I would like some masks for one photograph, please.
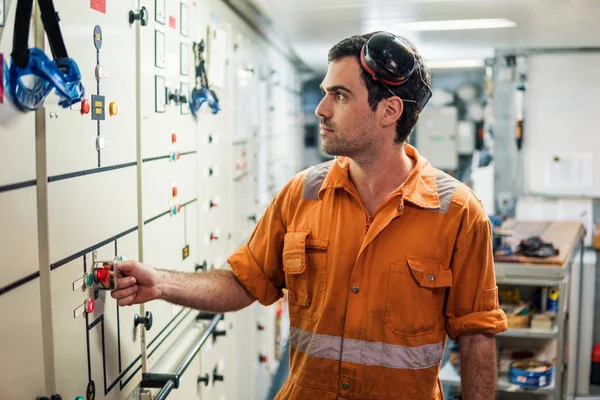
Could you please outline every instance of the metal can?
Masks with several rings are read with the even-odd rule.
[[[509,381],[514,384],[518,385],[525,388],[537,388],[549,386],[553,380],[553,365],[547,362],[534,360],[527,361],[515,361],[510,364],[509,371]]]
[[[558,312],[559,295],[559,291],[558,287],[553,287],[548,289],[548,293],[546,307],[546,311],[554,313]]]

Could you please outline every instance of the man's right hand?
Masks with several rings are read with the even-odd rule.
[[[119,306],[124,306],[143,303],[160,298],[160,293],[159,284],[161,273],[150,266],[143,264],[137,261],[128,261],[118,261],[118,269],[119,273],[118,280],[118,289],[111,292],[111,296],[116,299]],[[112,269],[112,265],[108,264],[104,266]]]

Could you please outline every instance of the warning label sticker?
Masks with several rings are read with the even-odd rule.
[[[95,10],[100,12],[106,14],[106,0],[90,0],[90,7]]]

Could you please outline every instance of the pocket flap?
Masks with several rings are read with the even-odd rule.
[[[283,262],[283,268],[286,273],[291,274],[300,274],[304,272],[306,268],[306,239],[310,232],[287,232],[284,237]]]
[[[445,268],[445,264],[439,260],[423,258],[421,257],[408,256],[407,259],[408,265],[412,275],[419,285],[423,287],[433,288],[446,287],[451,287],[453,277],[451,268]]]

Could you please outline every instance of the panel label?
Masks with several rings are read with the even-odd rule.
[[[80,316],[84,313],[85,308],[84,304],[82,304],[74,310],[74,318],[76,318]]]
[[[181,6],[180,13],[180,32],[182,35],[187,37],[189,32],[188,27],[188,17],[189,13],[188,6],[182,3],[181,2],[180,8]]]
[[[5,11],[6,4],[5,0],[0,0],[0,27],[4,27],[6,20],[5,22],[5,18],[6,10]]]
[[[106,14],[106,0],[90,0],[90,8],[92,9],[100,12]]]
[[[165,21],[165,0],[155,0],[155,18],[156,22],[157,22],[164,25]]]
[[[0,53],[0,104],[3,104],[4,100],[4,66],[3,53]]]
[[[164,113],[166,110],[166,87],[165,78],[161,76],[155,76],[155,111],[158,113]]]
[[[98,25],[97,24],[94,28],[94,44],[96,49],[99,50],[102,46],[102,30],[100,26]]]
[[[103,96],[97,95],[93,95],[91,96],[92,104],[92,120],[104,120],[105,118],[105,97]]]

